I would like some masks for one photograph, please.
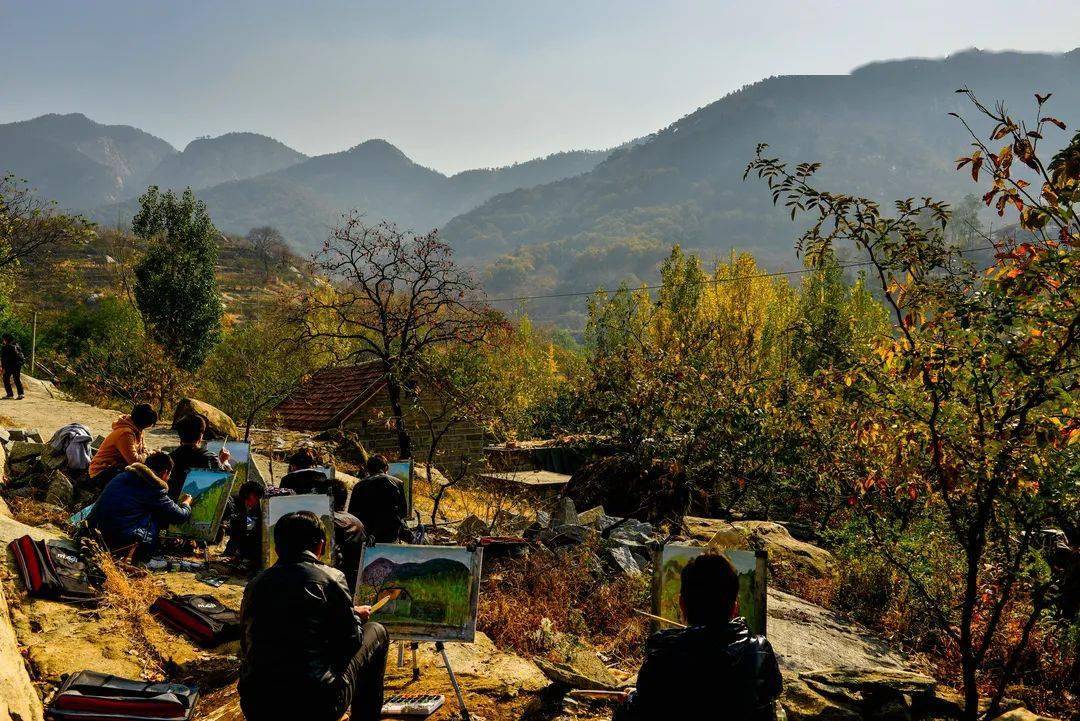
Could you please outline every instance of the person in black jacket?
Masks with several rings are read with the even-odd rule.
[[[326,539],[318,515],[303,510],[283,516],[275,525],[274,536],[279,561],[247,584],[241,608],[241,662],[239,692],[242,711],[248,721],[307,719],[314,721],[339,721],[347,710],[351,721],[377,721],[381,715],[385,666],[389,642],[388,632],[380,625],[369,621],[370,606],[355,607],[342,573],[319,562]]]
[[[25,399],[24,389],[21,380],[21,368],[26,359],[22,350],[11,334],[5,333],[0,338],[0,365],[3,371],[3,381],[7,399],[14,398],[12,386],[13,381],[18,394],[17,400]]]
[[[282,477],[279,484],[280,488],[293,491],[296,495],[313,494],[332,494],[331,481],[324,472],[316,468],[317,463],[313,451],[309,448],[301,448],[292,454],[289,460],[288,473]]]
[[[373,538],[378,543],[392,543],[402,539],[405,529],[405,522],[408,510],[404,489],[401,481],[388,474],[389,464],[384,456],[377,454],[368,458],[367,469],[370,475],[353,486],[348,512],[360,520],[369,539]]]
[[[189,471],[194,469],[217,470],[232,470],[229,466],[230,454],[224,443],[219,454],[214,454],[204,448],[203,443],[206,427],[206,421],[202,416],[192,414],[181,418],[175,425],[181,445],[170,453],[174,466],[169,482],[169,496],[175,500],[180,496]]]
[[[658,719],[723,718],[732,721],[772,721],[775,717],[775,701],[782,691],[782,682],[777,660],[769,642],[764,637],[750,635],[744,620],[737,615],[738,574],[728,559],[721,555],[705,554],[692,559],[682,571],[680,602],[688,627],[662,631],[649,638],[645,659],[638,675],[636,689],[616,712],[614,721],[654,721]]]

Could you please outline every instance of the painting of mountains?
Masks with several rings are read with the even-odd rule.
[[[474,639],[480,576],[481,552],[460,547],[389,545],[366,548],[360,563],[360,572],[355,597],[357,604],[372,605],[389,598],[371,617],[385,626],[393,639],[470,642]]]

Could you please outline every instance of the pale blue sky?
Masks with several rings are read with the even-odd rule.
[[[773,75],[845,73],[869,61],[912,56],[942,56],[964,48],[1064,51],[1080,45],[1080,1],[1039,2],[1036,17],[1025,1],[775,1],[671,2],[624,0],[461,2],[261,0],[0,0],[0,123],[52,112],[82,112],[99,122],[132,124],[182,147],[195,137],[245,129],[270,135],[309,155],[337,151],[374,137],[384,137],[422,164],[446,171],[513,162],[564,149],[608,147],[659,128],[745,84]]]

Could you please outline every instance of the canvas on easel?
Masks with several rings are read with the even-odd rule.
[[[402,482],[406,503],[407,511],[406,518],[412,518],[413,514],[413,486],[415,470],[413,459],[406,459],[404,460],[394,461],[389,463],[389,475],[398,479]]]
[[[734,565],[739,577],[739,615],[745,618],[750,632],[757,635],[765,635],[767,614],[767,556],[765,551],[726,549],[722,553]],[[692,558],[708,552],[717,552],[707,548],[675,544],[668,544],[655,553],[652,597],[653,613],[657,616],[684,624],[679,602],[681,587],[681,572]]]
[[[168,527],[162,534],[170,537],[181,538],[209,544],[216,542],[228,500],[232,492],[235,477],[233,472],[192,469],[186,476],[181,493],[192,497],[191,516],[185,523]]]
[[[361,605],[372,605],[389,598],[381,608],[372,615],[372,619],[382,624],[394,640],[442,642],[446,641],[473,642],[475,635],[482,556],[482,550],[453,546],[425,546],[386,544],[364,548],[354,600]]]
[[[273,534],[277,521],[289,513],[301,511],[310,511],[320,518],[326,538],[325,550],[320,560],[327,565],[331,564],[334,532],[333,513],[330,496],[322,494],[305,494],[268,497],[261,500],[261,506],[263,519],[262,554],[263,568],[270,568],[278,559]]]
[[[227,448],[230,454],[229,463],[236,478],[234,488],[238,490],[243,483],[250,479],[262,480],[251,456],[250,443],[235,441],[219,441],[207,441],[205,449],[216,456],[220,453],[223,446]]]

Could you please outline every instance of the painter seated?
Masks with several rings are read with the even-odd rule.
[[[157,421],[157,414],[148,404],[137,404],[129,415],[123,415],[113,423],[111,431],[106,437],[92,458],[88,471],[91,490],[95,495],[103,489],[111,479],[123,471],[132,464],[144,461],[148,453],[144,440],[144,432],[155,425]]]
[[[182,496],[177,503],[168,496],[168,480],[173,467],[172,459],[164,452],[155,452],[147,456],[144,463],[134,463],[110,480],[95,504],[88,518],[89,527],[97,531],[109,550],[114,554],[126,556],[133,554],[134,560],[144,560],[152,556],[159,544],[160,531],[170,525],[184,523],[191,515],[191,496]]]
[[[660,631],[649,639],[644,662],[639,672],[636,689],[614,716],[615,721],[653,721],[666,718],[683,719],[714,717],[738,721],[772,721],[775,717],[775,701],[782,691],[782,683],[776,657],[768,641],[762,636],[751,636],[743,618],[737,616],[738,574],[728,559],[721,555],[702,555],[691,560],[682,571],[680,603],[688,628]]]
[[[302,511],[283,516],[274,526],[274,540],[278,556],[277,563],[254,578],[246,588],[241,610],[241,666],[238,690],[243,714],[248,721],[299,719],[318,721],[338,721],[349,711],[351,721],[375,721],[380,718],[389,635],[381,625],[369,621],[370,606],[355,607],[342,573],[319,562],[325,543],[324,530],[316,514]]]
[[[174,466],[169,482],[169,496],[175,499],[179,498],[190,470],[232,470],[229,464],[230,454],[224,443],[220,452],[216,454],[209,451],[204,447],[204,438],[207,426],[205,418],[198,415],[189,415],[180,419],[175,425],[181,445],[170,453]]]
[[[317,468],[317,460],[312,449],[304,447],[298,450],[290,456],[288,464],[288,473],[282,477],[279,484],[280,488],[293,491],[296,495],[313,494],[331,494],[331,481],[323,471]]]
[[[368,476],[355,484],[352,490],[348,508],[348,512],[360,520],[368,537],[378,543],[392,543],[406,538],[407,533],[405,523],[408,509],[404,488],[402,482],[389,474],[389,464],[386,458],[378,453],[370,457],[367,462]]]

